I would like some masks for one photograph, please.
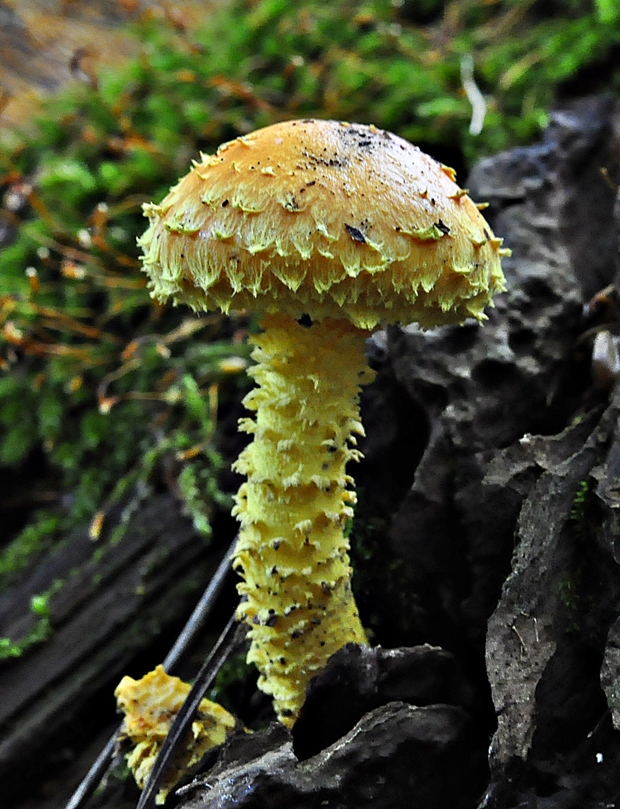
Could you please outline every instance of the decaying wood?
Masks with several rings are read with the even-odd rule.
[[[105,533],[98,540],[102,548],[101,559],[93,558],[93,544],[86,530],[76,533],[49,554],[0,599],[0,619],[3,634],[19,640],[37,619],[29,609],[30,596],[47,590],[57,580],[64,582],[50,600],[52,631],[48,640],[31,648],[22,657],[4,662],[0,667],[0,779],[5,797],[20,789],[33,768],[45,770],[45,759],[59,739],[70,738],[77,725],[91,722],[95,731],[105,715],[93,707],[93,698],[100,693],[110,719],[113,715],[113,689],[124,673],[142,674],[162,659],[173,632],[179,630],[225,549],[209,550],[208,543],[198,535],[172,495],[155,497],[137,511],[119,543],[110,544],[106,537],[114,527],[115,515],[110,515]]]

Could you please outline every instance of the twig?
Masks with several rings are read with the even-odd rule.
[[[465,54],[461,61],[461,79],[465,93],[472,107],[472,115],[469,127],[470,134],[477,135],[481,133],[483,127],[486,111],[486,103],[484,98],[474,79],[474,64],[472,54]]]
[[[171,649],[163,662],[164,668],[167,672],[175,667],[185,653],[210,614],[215,602],[221,591],[231,570],[231,563],[237,541],[236,537],[229,547],[227,552],[219,564],[202,596]]]
[[[192,687],[180,710],[176,716],[157,755],[140,798],[137,809],[154,809],[156,797],[172,763],[180,745],[184,743],[188,729],[208,688],[209,688],[221,666],[231,653],[235,649],[244,641],[247,630],[246,624],[239,624],[233,613],[212,651],[200,670]]]

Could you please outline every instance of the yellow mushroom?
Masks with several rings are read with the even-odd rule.
[[[125,715],[119,736],[120,741],[129,743],[130,749],[127,755],[127,763],[139,788],[143,788],[162,744],[175,717],[182,706],[192,686],[166,673],[161,665],[154,670],[138,680],[125,676],[115,691],[118,707]],[[208,750],[223,743],[226,737],[237,725],[235,718],[218,704],[203,699],[185,742],[167,774],[166,779],[156,797],[156,803],[163,804],[168,794],[188,769],[197,764]]]
[[[241,574],[239,617],[248,622],[251,642],[249,657],[260,669],[259,687],[272,696],[280,721],[292,725],[304,700],[306,685],[335,651],[348,642],[366,642],[351,590],[348,542],[343,532],[355,501],[352,478],[346,473],[346,462],[359,458],[354,436],[362,434],[358,403],[360,387],[374,378],[364,356],[365,339],[380,322],[417,322],[424,328],[484,318],[484,309],[505,285],[499,259],[505,253],[476,206],[454,180],[454,173],[399,137],[372,126],[320,120],[299,120],[276,124],[222,145],[214,156],[203,156],[158,205],[144,206],[151,225],[140,240],[152,295],[161,301],[171,298],[201,311],[245,309],[260,312],[262,333],[252,338],[256,365],[251,372],[258,385],[244,400],[255,418],[242,420],[241,428],[255,436],[235,465],[248,478],[238,493],[235,510],[242,527],[234,564]]]

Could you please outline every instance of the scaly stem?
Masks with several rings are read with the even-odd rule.
[[[351,591],[351,573],[345,527],[356,499],[351,477],[345,471],[346,462],[360,458],[354,435],[363,433],[359,412],[359,388],[375,377],[365,360],[364,343],[368,333],[343,320],[326,320],[305,328],[286,315],[269,315],[261,323],[264,332],[252,338],[257,365],[250,371],[258,385],[243,402],[256,418],[241,420],[240,429],[254,434],[254,441],[242,452],[234,467],[249,478],[238,491],[235,512],[242,525],[234,563],[244,579],[237,587],[242,599],[237,615],[248,623],[251,645],[247,660],[255,662],[260,672],[259,687],[274,698],[274,707],[282,723],[292,726],[304,700],[307,682],[323,667],[330,656],[348,642],[367,642]]]

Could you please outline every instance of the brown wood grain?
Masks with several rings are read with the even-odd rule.
[[[129,32],[129,26],[146,15],[167,18],[178,26],[188,30],[198,25],[204,19],[213,0],[181,0],[174,2],[155,0],[0,0],[0,129],[26,125],[37,111],[43,96],[71,83],[96,82],[98,71],[121,58],[127,58],[138,51],[140,44]]]

